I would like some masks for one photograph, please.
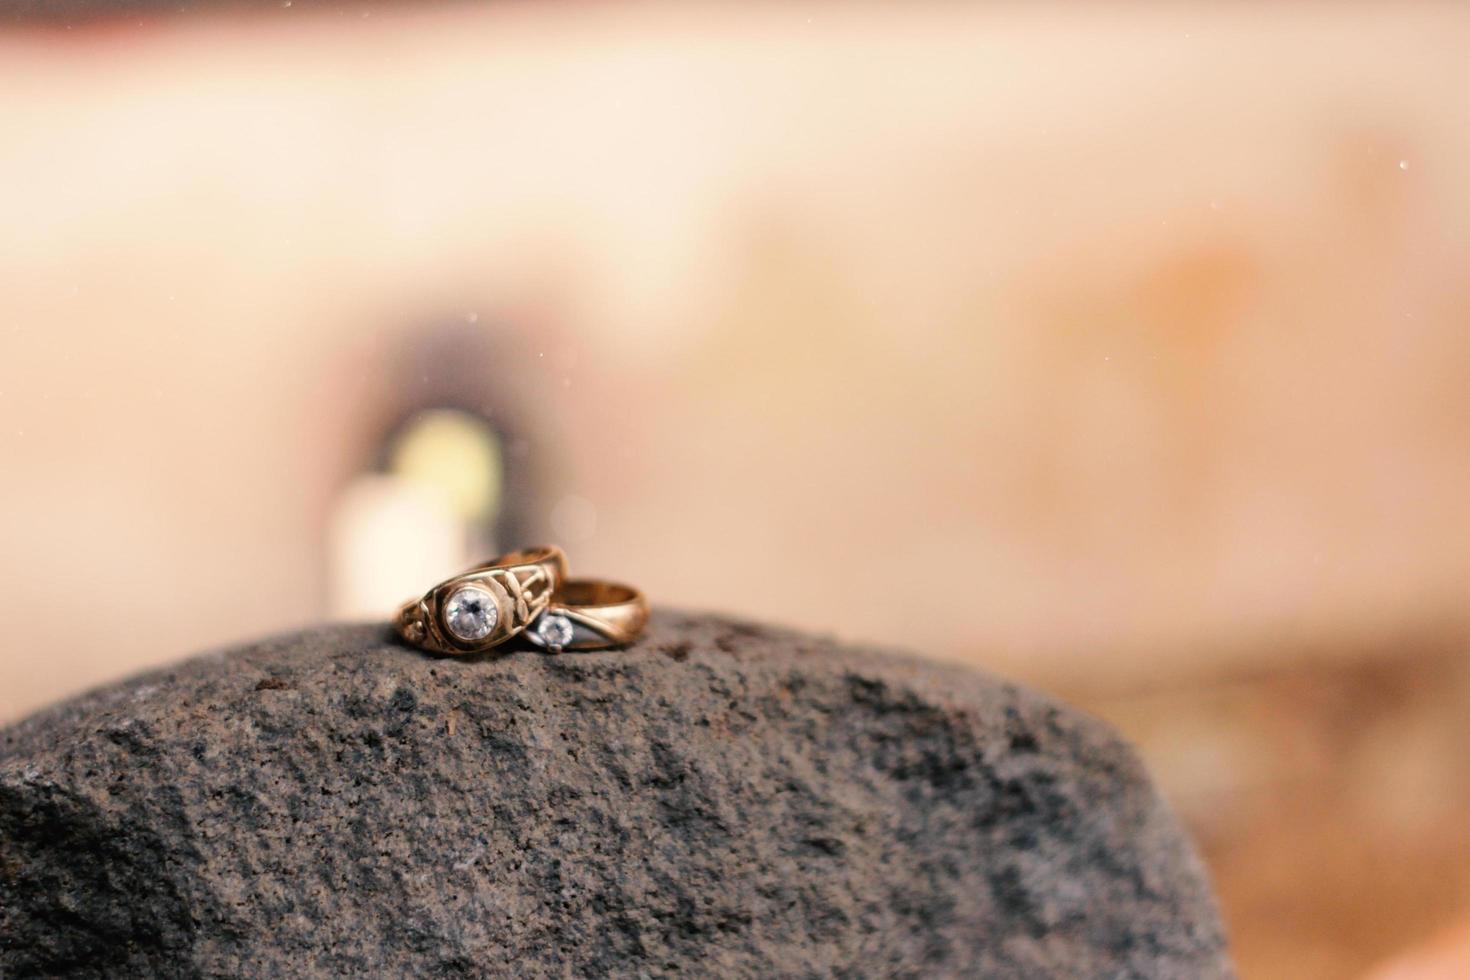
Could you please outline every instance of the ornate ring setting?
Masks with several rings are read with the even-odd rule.
[[[461,655],[488,650],[525,631],[546,610],[556,589],[567,577],[564,552],[554,546],[543,546],[505,554],[436,585],[420,598],[405,603],[399,610],[394,623],[398,635],[414,646],[442,654]]]
[[[546,610],[541,613],[524,635],[529,642],[551,653],[600,649],[627,645],[637,638],[648,620],[649,607],[642,593],[630,586],[593,579],[572,579],[561,582]]]

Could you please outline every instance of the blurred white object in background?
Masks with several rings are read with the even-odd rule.
[[[427,587],[469,564],[463,521],[455,513],[446,495],[434,488],[395,476],[369,474],[355,478],[342,494],[329,528],[329,598],[333,619],[384,619],[401,601],[421,594]]]
[[[353,478],[342,492],[330,518],[328,572],[330,613],[336,619],[386,619],[401,601],[420,594],[431,585],[499,551],[492,532],[502,499],[503,467],[499,437],[485,421],[459,410],[441,409],[419,413],[391,443],[385,473],[367,473]]]

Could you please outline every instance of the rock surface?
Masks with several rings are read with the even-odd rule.
[[[83,697],[0,732],[0,976],[558,976],[1215,978],[1231,975],[1220,924],[1198,860],[1128,748],[1103,726],[1042,696],[986,676],[728,619],[661,613],[631,651],[550,656],[525,651],[467,660],[430,659],[395,643],[383,626],[322,628],[200,658]]]

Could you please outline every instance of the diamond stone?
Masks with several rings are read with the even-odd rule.
[[[491,594],[484,589],[468,586],[459,589],[451,595],[444,608],[444,619],[449,632],[457,639],[468,642],[482,640],[493,631],[498,619],[498,609]]]
[[[569,618],[561,614],[547,613],[542,616],[536,627],[537,635],[548,648],[554,651],[558,651],[571,643],[574,636],[574,628]]]

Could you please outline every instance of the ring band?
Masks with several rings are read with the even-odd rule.
[[[505,554],[436,585],[420,598],[404,603],[395,618],[395,629],[404,640],[418,648],[455,656],[488,650],[523,632],[548,606],[555,591],[567,577],[564,552],[554,546],[544,546]]]
[[[646,599],[637,589],[621,584],[589,579],[563,580],[547,608],[524,634],[527,640],[551,653],[611,648],[631,644],[642,631],[648,619],[649,609]]]

